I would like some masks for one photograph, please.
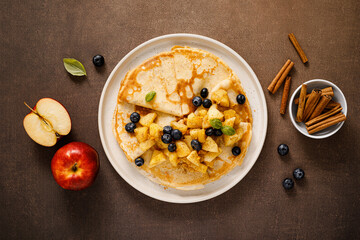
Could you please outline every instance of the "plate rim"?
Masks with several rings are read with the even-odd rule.
[[[144,42],[134,48],[121,59],[116,65],[111,72],[105,83],[101,93],[98,110],[98,126],[100,138],[105,155],[115,170],[127,183],[138,191],[147,196],[164,202],[175,203],[193,203],[205,201],[216,197],[228,191],[240,182],[248,173],[253,167],[257,161],[263,148],[267,136],[268,120],[268,110],[265,95],[261,85],[255,73],[248,63],[236,52],[228,46],[214,39],[202,35],[186,33],[174,33],[172,34],[168,34],[155,37]],[[122,63],[132,56],[133,53],[145,46],[157,41],[167,39],[175,38],[177,37],[182,37],[198,39],[214,43],[216,45],[228,51],[241,61],[247,69],[252,77],[256,80],[255,83],[260,91],[260,98],[264,107],[264,136],[261,140],[261,148],[255,153],[255,159],[242,177],[232,182],[221,189],[205,196],[202,196],[195,199],[181,199],[179,200],[167,199],[163,197],[155,196],[145,193],[140,189],[119,171],[111,158],[109,158],[110,154],[106,146],[104,133],[102,129],[103,124],[102,119],[102,107],[104,103],[105,94],[109,84]]]

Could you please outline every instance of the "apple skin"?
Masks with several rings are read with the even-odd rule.
[[[51,163],[51,169],[55,180],[62,188],[75,191],[84,189],[92,185],[98,173],[100,164],[98,154],[96,150],[89,145],[85,143],[81,142],[71,142],[58,150],[53,157]]]

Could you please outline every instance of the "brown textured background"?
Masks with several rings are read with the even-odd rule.
[[[88,1],[31,1],[5,0],[0,3],[1,110],[0,239],[234,239],[359,239],[360,229],[360,203],[359,104],[360,2],[355,0],[341,1],[170,1]],[[97,113],[100,94],[108,76],[118,61],[134,47],[156,36],[179,32],[202,34],[223,42],[241,55],[255,71],[263,87],[268,105],[269,119],[267,138],[259,159],[247,176],[231,190],[218,197],[201,203],[182,205],[170,204],[151,199],[132,188],[114,170],[103,151],[98,132]],[[348,120],[336,135],[324,140],[310,140],[296,131],[288,116],[281,117],[279,113],[281,94],[271,95],[265,89],[287,58],[291,58],[295,63],[291,92],[304,81],[319,78],[330,80],[342,89],[348,101]],[[96,148],[100,155],[101,167],[97,180],[92,187],[80,192],[65,191],[54,182],[50,168],[51,158],[58,148],[73,140],[86,142]],[[22,101],[34,105],[42,97],[54,97],[67,107],[73,121],[72,132],[52,148],[42,147],[31,141],[23,129],[22,120],[28,112]],[[82,78],[71,77],[63,68],[62,57],[73,57],[81,61],[87,69],[88,77]],[[290,176],[295,167],[302,167],[306,173],[305,179],[296,183],[293,192],[286,193],[281,186],[282,179]],[[287,37],[289,32],[294,32],[308,57],[310,65],[303,65]],[[280,159],[275,149],[279,143],[288,143],[291,154]],[[105,56],[106,66],[96,69],[91,62],[95,53]]]

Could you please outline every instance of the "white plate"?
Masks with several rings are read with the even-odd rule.
[[[98,118],[99,132],[103,147],[108,158],[115,169],[126,182],[139,191],[153,198],[167,202],[180,203],[190,203],[202,201],[215,197],[227,191],[239,182],[249,171],[255,163],[260,153],[264,143],[266,134],[268,121],[266,101],[260,84],[255,74],[246,61],[230,48],[223,44],[210,38],[198,35],[190,34],[171,34],[158,37],[150,40],[140,45],[127,54],[116,66],[108,78],[101,95],[98,113]],[[178,190],[164,187],[151,181],[145,177],[137,170],[135,165],[131,164],[126,158],[113,135],[111,124],[113,113],[117,100],[117,96],[121,81],[127,72],[140,64],[145,60],[161,52],[168,51],[175,45],[180,45],[198,48],[211,52],[226,62],[235,72],[241,81],[251,106],[253,117],[253,137],[246,156],[242,165],[233,169],[230,173],[223,177],[219,180],[208,184],[202,189],[187,191]]]

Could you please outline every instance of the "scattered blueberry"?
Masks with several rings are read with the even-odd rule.
[[[192,102],[195,107],[197,107],[201,106],[202,102],[202,101],[201,97],[197,96],[193,98]]]
[[[215,129],[214,132],[215,136],[221,136],[223,134],[221,130],[222,129]]]
[[[135,164],[139,167],[143,165],[144,163],[144,159],[141,157],[139,157],[135,159]]]
[[[293,180],[289,178],[285,178],[282,183],[283,187],[287,190],[289,190],[293,188],[294,184]]]
[[[241,94],[237,95],[236,99],[239,104],[244,104],[246,100],[245,96]]]
[[[208,95],[208,89],[207,88],[203,88],[200,93],[200,95],[202,98],[206,98]]]
[[[136,123],[138,123],[140,119],[140,114],[136,112],[133,112],[130,116],[130,118],[131,122]]]
[[[125,126],[125,130],[130,133],[133,133],[136,127],[135,123],[131,122],[129,124],[128,122]]]
[[[171,143],[172,139],[171,135],[166,133],[162,135],[161,139],[163,143],[167,144]]]
[[[172,152],[176,151],[176,144],[174,143],[170,143],[168,146],[169,153],[170,152]]]
[[[180,140],[182,136],[182,132],[179,130],[178,129],[174,129],[171,133],[172,138],[175,140]]]
[[[212,136],[214,134],[214,130],[211,126],[210,128],[207,128],[205,132],[206,135],[208,136]]]
[[[167,134],[171,134],[172,130],[173,130],[171,126],[165,126],[163,129],[163,133],[165,134],[166,133]]]
[[[205,99],[203,102],[203,107],[206,108],[210,108],[212,104],[212,101],[209,99]]]
[[[305,175],[305,172],[300,168],[296,168],[293,172],[293,174],[294,178],[298,180],[302,179]]]
[[[201,143],[197,140],[192,140],[191,143],[192,148],[197,151],[199,151],[203,148],[202,147]]]
[[[232,148],[232,153],[234,156],[238,156],[241,152],[241,151],[240,147],[236,146]]]
[[[95,55],[93,58],[93,64],[98,67],[101,67],[104,63],[104,57],[101,55]]]
[[[282,156],[286,156],[284,155],[288,154],[289,150],[289,147],[285,144],[280,144],[278,147],[278,153]]]

